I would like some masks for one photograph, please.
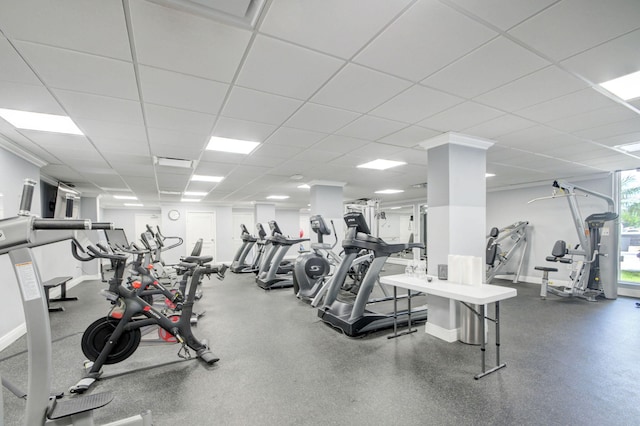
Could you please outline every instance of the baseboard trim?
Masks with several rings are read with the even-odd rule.
[[[26,323],[23,322],[15,328],[3,336],[0,337],[0,352],[4,350],[21,337],[26,334]]]
[[[26,323],[23,322],[6,334],[0,337],[0,351],[5,349],[25,334],[26,334]],[[101,278],[99,274],[93,275],[86,275],[74,278],[67,282],[67,290],[85,281],[96,280],[100,280]],[[60,296],[60,288],[55,288],[50,291],[50,298],[55,298]]]
[[[425,331],[426,333],[445,341],[450,343],[454,342],[458,340],[458,336],[459,330],[458,328],[452,329],[445,329],[432,323],[427,322],[425,325]]]

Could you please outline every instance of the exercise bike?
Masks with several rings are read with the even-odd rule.
[[[210,365],[220,360],[210,349],[206,340],[197,340],[191,329],[191,320],[197,284],[204,275],[217,274],[219,279],[223,279],[227,266],[223,265],[219,267],[204,264],[212,260],[212,256],[186,257],[180,266],[187,269],[190,278],[186,298],[183,304],[181,315],[165,316],[157,309],[140,297],[140,293],[156,280],[149,270],[140,270],[140,280],[133,283],[131,289],[126,288],[122,283],[127,256],[120,254],[112,254],[91,245],[87,246],[86,252],[77,241],[72,241],[72,255],[80,261],[88,261],[99,258],[111,259],[115,261],[114,275],[109,282],[109,290],[101,292],[114,305],[108,315],[97,320],[88,326],[82,337],[82,351],[89,360],[85,366],[87,370],[85,377],[69,390],[73,393],[84,393],[102,376],[102,365],[118,363],[130,357],[137,349],[141,341],[141,328],[149,326],[158,326],[160,337],[170,343],[178,343],[182,346],[177,355],[184,359],[193,359],[190,350],[195,351],[196,356]]]

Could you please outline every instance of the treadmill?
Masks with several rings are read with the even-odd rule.
[[[345,334],[352,337],[361,335],[378,330],[393,327],[394,323],[394,313],[380,313],[369,309],[377,303],[384,302],[394,299],[390,297],[370,300],[370,296],[381,271],[388,257],[392,254],[413,248],[424,248],[424,243],[411,243],[387,244],[380,238],[373,237],[362,213],[355,212],[345,214],[344,219],[348,227],[347,233],[342,245],[345,253],[344,258],[334,274],[334,278],[330,283],[323,304],[318,311],[318,317],[323,321],[341,330]],[[362,249],[371,250],[374,254],[374,258],[365,275],[355,297],[350,293],[341,292],[342,284],[345,280],[353,261]],[[426,321],[428,312],[424,308],[411,310],[412,322]],[[398,312],[398,324],[406,324],[408,320],[408,311]]]
[[[283,259],[291,246],[310,240],[307,238],[291,239],[284,237],[276,221],[274,220],[268,222],[273,235],[265,239],[267,247],[260,264],[260,268],[256,280],[257,285],[266,290],[277,288],[286,288],[293,287],[293,273],[294,263],[287,261],[283,262]]]
[[[241,234],[242,244],[237,251],[234,257],[232,264],[229,269],[235,273],[247,273],[254,272],[252,265],[246,263],[246,258],[258,240],[258,238],[251,235],[245,225],[241,223]]]

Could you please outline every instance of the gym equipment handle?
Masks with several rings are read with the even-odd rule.
[[[33,229],[48,230],[80,230],[103,229],[113,229],[113,223],[103,222],[93,223],[88,219],[68,220],[70,219],[35,219],[33,223]]]

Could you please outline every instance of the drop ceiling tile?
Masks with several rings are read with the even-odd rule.
[[[576,136],[594,140],[605,139],[624,134],[631,133],[640,132],[640,116],[637,116],[629,120],[622,121],[575,132],[574,133]]]
[[[416,123],[428,117],[464,101],[462,98],[451,95],[422,86],[416,85],[390,100],[374,110],[369,114],[407,123]]]
[[[92,137],[91,140],[99,151],[104,155],[107,160],[128,161],[140,161],[145,157],[150,163],[150,156],[148,144],[146,140],[124,140],[115,138],[103,137],[100,136],[96,137]]]
[[[338,131],[337,133],[346,136],[350,136],[356,138],[372,140],[377,140],[407,127],[405,123],[364,115]]]
[[[207,135],[198,134],[174,131],[165,129],[148,128],[151,151],[153,155],[165,157],[190,159],[193,160],[198,159],[208,139]],[[169,151],[179,153],[181,149],[184,151],[184,155],[167,155],[166,152]]]
[[[343,65],[345,61],[285,42],[258,34],[240,71],[237,81],[238,85],[267,92],[304,100],[308,99],[331,76]]]
[[[320,140],[326,137],[327,133],[322,133],[286,127],[279,127],[267,140],[266,142],[289,146],[310,147]]]
[[[410,1],[404,0],[391,2],[383,0],[374,0],[368,1],[364,9],[362,3],[356,0],[314,0],[305,2],[303,8],[299,3],[291,1],[282,1],[271,4],[260,28],[262,32],[287,40],[292,40],[299,44],[344,58],[350,58],[403,9]]]
[[[216,117],[215,115],[185,110],[147,103],[144,107],[147,125],[154,128],[188,132],[203,134],[209,134],[213,127]]]
[[[208,151],[204,150],[202,154],[201,161],[229,164],[235,166],[242,162],[245,157],[243,154],[232,153],[228,153],[216,151]]]
[[[333,152],[345,154],[350,152],[364,145],[368,144],[368,141],[360,139],[350,137],[335,135],[331,135],[314,145],[313,149],[321,149]]]
[[[409,126],[395,133],[380,139],[379,142],[404,147],[413,147],[417,145],[421,142],[431,138],[442,133],[438,131],[417,126]]]
[[[640,20],[640,4],[635,0],[611,0],[604,2],[597,0],[566,0],[557,3],[509,31],[510,34],[518,38],[527,44],[556,60],[561,60],[638,28]]]
[[[37,78],[33,72],[6,39],[0,35],[0,58],[2,58],[2,67],[0,67],[0,81],[5,81],[26,84],[37,85],[41,85],[41,82]]]
[[[480,18],[494,25],[503,30],[506,30],[535,14],[557,1],[558,0],[460,0],[450,0],[454,3],[462,7]]]
[[[615,102],[591,88],[581,90],[518,111],[517,115],[521,116],[530,120],[542,123],[554,122],[559,119],[607,107],[616,106]]]
[[[344,109],[364,113],[376,107],[410,86],[410,82],[354,64],[348,64],[322,88],[312,97],[313,102]]]
[[[121,186],[125,185],[123,180],[120,176],[104,175],[98,176],[92,176],[91,182],[99,187],[104,188],[112,188]]]
[[[232,26],[225,25],[216,21],[144,1],[130,2],[133,33],[137,56],[139,63],[225,82],[231,82],[251,37],[250,31]]]
[[[95,150],[86,137],[81,135],[75,135],[29,130],[20,130],[21,133],[35,143],[46,149],[52,148],[70,150],[68,149],[86,151]]]
[[[568,73],[554,66],[551,66],[533,73],[486,93],[474,98],[475,101],[500,109],[507,111],[514,111],[559,97],[563,95],[586,88],[586,84]]]
[[[46,165],[41,168],[41,173],[45,175],[60,179],[68,182],[81,181],[83,180],[83,177],[76,171],[66,165],[59,164],[57,165]]]
[[[628,144],[633,143],[637,143],[640,139],[640,132],[629,132],[631,133],[626,133],[606,138],[598,139],[597,143],[612,147],[614,146]]]
[[[36,112],[62,115],[66,115],[65,112],[45,87],[41,85],[34,85],[11,82],[4,81],[0,81],[0,108],[6,108],[32,112]]]
[[[452,63],[422,81],[424,85],[466,98],[471,98],[496,88],[549,65],[551,63],[528,50],[504,37],[498,37]]]
[[[512,132],[534,126],[535,123],[520,117],[511,114],[507,114],[477,125],[464,129],[464,133],[475,136],[483,137],[488,139],[492,139]]]
[[[30,43],[16,41],[15,45],[38,75],[49,87],[89,93],[132,100],[138,100],[138,93],[133,65],[129,62],[107,58],[79,52]]]
[[[417,171],[416,175],[410,178],[413,180],[421,181],[426,181],[427,152],[423,148],[415,149],[405,149],[392,154],[388,159],[407,162],[407,166],[403,166],[396,169],[403,174],[410,174],[411,170]],[[391,171],[394,171],[392,167]]]
[[[5,35],[13,39],[24,40],[125,60],[131,61],[130,48],[123,8],[119,2],[104,1],[92,2],[43,2],[39,0],[24,0],[15,2],[0,2],[0,25]]]
[[[284,158],[286,152],[287,156],[296,154],[303,151],[305,149],[302,147],[298,147],[278,145],[273,143],[265,143],[260,145],[258,148],[245,158]],[[246,161],[242,163],[246,165]]]
[[[277,127],[273,125],[253,122],[225,117],[220,117],[217,122],[212,135],[228,138],[259,142],[266,140],[269,135],[272,134]]]
[[[133,192],[139,195],[147,191],[157,191],[157,186],[155,178],[148,178],[136,176],[123,175],[122,177],[125,181],[128,186],[133,190]],[[184,176],[177,175],[176,176],[175,183]],[[170,181],[173,179],[165,178],[165,179]]]
[[[637,114],[630,109],[618,104],[612,106],[567,117],[556,120],[550,121],[546,124],[563,131],[570,132],[575,132],[611,123],[623,121],[637,117]]]
[[[302,104],[302,101],[280,96],[243,88],[237,86],[232,89],[229,97],[222,111],[221,115],[233,118],[263,123],[279,125],[292,115]]]
[[[320,132],[331,133],[336,131],[360,116],[360,114],[353,112],[311,103],[305,103],[286,123],[287,127],[291,127]]]
[[[83,118],[79,118],[74,121],[86,135],[91,138],[110,138],[124,140],[139,141],[147,139],[146,132],[144,126],[102,121]]]
[[[497,33],[447,6],[436,1],[422,1],[414,4],[398,19],[388,27],[359,54],[355,57],[354,62],[366,65],[375,69],[415,81],[419,81],[458,58],[471,51],[497,35]],[[444,42],[433,42],[439,40]]]
[[[130,176],[153,177],[155,176],[155,171],[152,165],[145,165],[139,164],[141,165],[135,165],[134,167],[128,166],[127,167],[123,166],[121,167],[117,165],[114,166],[114,170],[115,170],[120,174],[126,174]]]
[[[139,66],[141,91],[145,102],[194,111],[212,114],[217,114],[221,106],[229,86],[225,84],[201,78],[145,66]]]
[[[640,57],[637,53],[640,42],[640,30],[636,30],[590,49],[563,61],[560,63],[568,69],[597,84],[634,72],[640,70]]]
[[[243,160],[243,165],[254,165],[270,167],[278,167],[288,159],[282,156],[266,156],[252,155]]]
[[[199,161],[197,166],[193,174],[203,175],[220,176],[225,176],[232,172],[237,166],[233,164],[220,163],[208,161]]]
[[[389,156],[399,152],[403,151],[403,149],[396,146],[379,143],[372,142],[349,152],[349,155],[353,156],[357,156],[362,159],[361,164],[378,159],[390,159]]]
[[[569,143],[569,144],[581,142],[574,136],[566,133],[560,132],[545,126],[535,126],[514,132],[495,138],[501,145],[505,146],[520,148],[532,152],[543,152],[549,148],[553,148],[559,145]]]
[[[504,114],[503,112],[471,101],[468,101],[454,106],[444,111],[434,115],[418,123],[421,126],[444,132],[451,131],[460,131],[469,127],[475,126],[495,118]]]
[[[14,146],[18,146],[20,148],[25,150],[46,163],[53,164],[61,164],[64,162],[48,151],[44,149],[20,133],[11,126],[11,130],[8,131],[3,128],[3,123],[0,119],[0,148],[6,148],[10,149]],[[8,123],[6,126],[10,126]]]
[[[77,118],[85,118],[104,121],[118,122],[136,125],[144,125],[140,103],[136,101],[122,99],[71,91],[56,89],[51,89],[54,94],[68,113],[72,119]]]
[[[288,159],[288,165],[285,167],[306,167],[303,165],[310,163],[314,164],[318,164],[332,161],[342,155],[340,152],[332,152],[321,149],[312,148],[304,151]]]

